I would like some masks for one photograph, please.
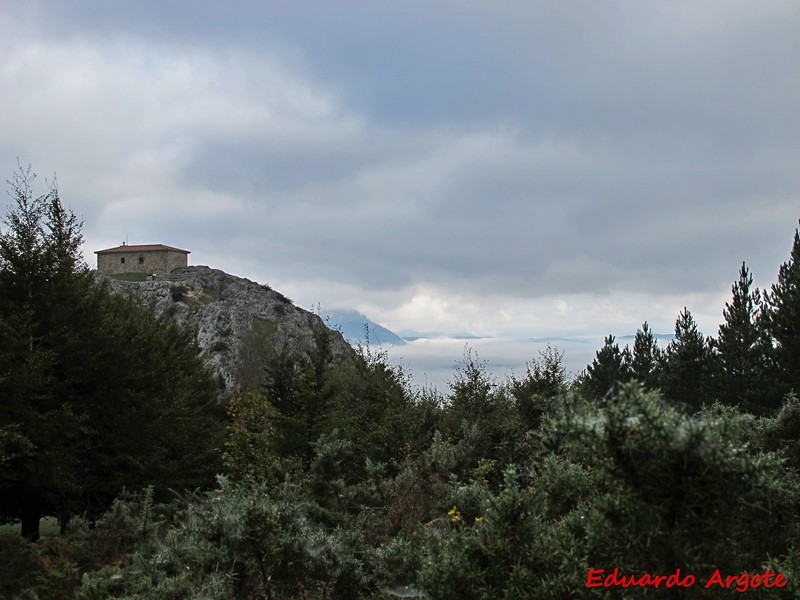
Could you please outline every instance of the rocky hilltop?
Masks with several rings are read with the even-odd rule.
[[[287,348],[301,352],[315,347],[315,333],[328,330],[332,336],[331,345],[334,359],[344,361],[353,359],[354,351],[338,332],[329,330],[318,315],[297,307],[287,298],[270,287],[205,266],[191,266],[174,270],[166,280],[128,282],[105,277],[112,291],[119,293],[135,293],[154,305],[156,311],[196,330],[198,343],[207,362],[223,380],[227,391],[235,389],[254,389],[261,385],[265,363],[271,352],[281,352]]]

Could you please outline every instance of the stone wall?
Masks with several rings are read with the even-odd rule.
[[[98,254],[98,260],[97,269],[99,273],[106,274],[134,273],[159,274],[167,274],[176,268],[188,266],[188,254],[171,251],[147,251],[133,252],[127,251]]]

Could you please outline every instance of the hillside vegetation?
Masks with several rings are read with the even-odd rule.
[[[223,301],[207,283],[152,288],[164,306],[149,308],[97,280],[79,260],[80,223],[62,206],[56,189],[34,198],[29,173],[22,172],[11,187],[15,200],[0,235],[0,500],[0,516],[22,526],[0,532],[0,597],[25,599],[332,598],[616,598],[629,593],[616,587],[586,587],[600,571],[639,578],[629,597],[724,597],[753,586],[763,598],[795,598],[800,580],[800,364],[800,234],[770,291],[757,291],[744,264],[724,310],[725,322],[713,338],[700,334],[688,308],[678,314],[674,340],[662,352],[645,322],[630,348],[620,348],[610,336],[586,372],[573,381],[567,377],[559,350],[551,348],[531,360],[524,375],[499,383],[468,350],[446,394],[411,387],[407,375],[366,346],[344,361],[336,334],[309,321],[301,343],[268,344],[235,364],[248,364],[249,385],[223,387],[204,362],[217,339],[202,350],[195,341],[204,329],[184,330],[189,314]],[[270,303],[245,328],[257,339],[275,339],[274,308]],[[58,516],[64,531],[37,540],[39,518]],[[668,575],[696,578],[690,589],[665,587]],[[778,573],[786,584],[763,589]],[[665,579],[657,590],[644,575]],[[191,277],[223,277],[197,269]]]
[[[222,382],[227,393],[237,390],[257,390],[264,384],[264,365],[271,355],[282,352],[286,347],[302,353],[314,346],[316,334],[327,327],[318,315],[295,306],[290,299],[270,287],[205,266],[190,266],[173,270],[168,281],[121,281],[112,277],[100,276],[113,293],[133,297],[151,308],[155,313],[195,332],[202,357]],[[347,365],[355,359],[353,348],[336,332],[331,335],[330,345],[334,360]]]

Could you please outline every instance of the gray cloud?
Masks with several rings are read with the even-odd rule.
[[[444,296],[538,298],[562,294],[656,293],[717,295],[728,288],[741,261],[746,259],[761,282],[772,280],[788,248],[798,216],[800,137],[800,4],[708,1],[679,4],[604,3],[296,2],[265,8],[262,3],[162,2],[42,2],[10,7],[0,19],[0,163],[10,173],[16,156],[40,169],[56,169],[68,202],[73,196],[87,223],[87,239],[96,245],[118,242],[123,235],[193,247],[197,258],[269,280],[318,282],[317,299],[335,282],[372,298],[400,298],[421,286],[434,287]]]

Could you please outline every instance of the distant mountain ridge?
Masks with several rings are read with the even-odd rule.
[[[444,338],[455,340],[471,340],[486,339],[482,336],[466,333],[452,333],[454,334],[443,332],[429,332],[405,331],[399,333],[403,339],[409,342],[418,340]]]
[[[369,342],[370,345],[406,345],[406,340],[390,330],[371,320],[365,315],[355,310],[341,309],[336,309],[325,312],[326,319],[330,327],[341,332],[342,336],[351,344]]]
[[[668,334],[662,334],[654,333],[653,336],[655,340],[669,342],[673,340],[675,336],[672,333]],[[630,340],[635,339],[636,335],[634,334],[628,335],[620,336],[616,339],[623,340]]]

